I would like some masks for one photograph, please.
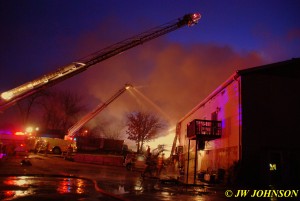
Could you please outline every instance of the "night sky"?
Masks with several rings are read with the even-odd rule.
[[[167,120],[174,124],[237,70],[274,62],[286,60],[300,56],[300,0],[251,0],[247,1],[239,0],[182,1],[166,0],[144,1],[138,0],[132,1],[112,0],[108,1],[90,0],[42,0],[10,1],[0,0],[0,23],[1,27],[0,38],[0,92],[8,90],[104,48],[110,45],[180,17],[188,13],[201,13],[202,17],[198,24],[192,27],[185,27],[127,51],[120,55],[113,57],[90,68],[86,71],[55,86],[62,89],[66,89],[81,94],[84,98],[84,102],[90,109],[109,98],[126,83],[131,83],[153,102],[152,106],[143,99],[126,94],[120,98],[106,109],[104,116],[110,119],[119,120],[123,119],[125,113],[135,110],[144,109],[160,113],[158,107],[169,119]],[[11,108],[0,115],[1,120],[6,119],[8,112],[18,116],[18,111]]]

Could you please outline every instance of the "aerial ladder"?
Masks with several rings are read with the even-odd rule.
[[[185,26],[191,26],[197,24],[201,17],[201,15],[197,13],[184,15],[183,17],[137,35],[105,48],[86,57],[77,61],[71,63],[65,66],[59,68],[55,71],[44,75],[32,81],[28,82],[10,90],[1,93],[0,104],[0,111],[5,109],[13,105],[18,101],[23,99],[39,91],[55,84],[73,76],[86,70],[90,67],[100,62],[123,52],[127,50],[163,35],[178,29]]]
[[[68,133],[65,137],[65,139],[70,140],[72,140],[78,130],[85,124],[93,118],[109,105],[111,103],[115,100],[127,90],[128,90],[133,87],[133,86],[129,84],[125,84],[125,86],[123,87],[118,91],[110,98],[105,102],[104,103],[99,105],[93,110],[89,113],[87,114],[83,117],[71,127],[69,128]]]
[[[172,148],[170,154],[170,158],[173,158],[171,157],[177,153],[175,153],[176,145],[177,141],[180,134],[181,124],[182,123],[178,123],[176,126],[176,130],[172,145]]]

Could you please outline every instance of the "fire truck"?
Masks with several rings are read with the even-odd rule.
[[[27,136],[22,134],[22,135],[17,133],[7,132],[0,132],[0,158],[4,157],[3,156],[22,155],[27,155],[28,151],[27,142]]]
[[[55,154],[59,154],[66,153],[70,147],[72,150],[72,152],[76,152],[77,148],[76,143],[76,141],[71,140],[67,140],[59,138],[45,137],[37,137],[35,138],[35,142],[34,151],[37,153],[47,153],[49,152]]]

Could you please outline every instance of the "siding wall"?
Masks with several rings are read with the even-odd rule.
[[[196,107],[196,109],[181,122],[180,135],[179,141],[180,145],[184,146],[185,160],[185,165],[187,165],[187,156],[189,139],[187,137],[187,127],[188,123],[195,119],[202,119],[211,120],[211,114],[216,111],[218,111],[218,120],[222,122],[222,138],[205,142],[205,149],[197,152],[198,154],[198,158],[197,171],[210,170],[214,170],[216,171],[221,168],[227,170],[233,163],[239,159],[239,145],[240,140],[239,136],[241,111],[239,111],[239,77],[238,80],[233,80],[228,84],[219,90],[215,94],[211,94],[211,98],[207,99]],[[193,175],[194,168],[195,140],[190,140],[190,158],[189,165],[190,171]]]

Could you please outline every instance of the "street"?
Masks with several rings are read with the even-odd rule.
[[[182,200],[206,201],[213,200],[225,200],[224,192],[198,186],[186,188],[173,181],[166,180],[165,182],[156,178],[147,178],[141,179],[139,171],[128,171],[123,167],[108,166],[82,163],[64,160],[61,156],[57,155],[30,154],[28,157],[29,164],[20,165],[24,157],[12,157],[3,159],[0,163],[1,174],[1,178],[9,176],[29,176],[40,175],[57,176],[57,175],[70,178],[84,178],[92,181],[96,184],[95,187],[99,195],[97,200],[119,200],[173,200],[175,199],[179,201]]]

